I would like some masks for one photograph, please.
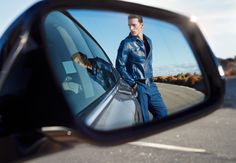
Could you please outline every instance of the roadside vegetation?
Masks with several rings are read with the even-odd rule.
[[[234,58],[222,59],[219,58],[219,60],[224,70],[226,78],[227,77],[236,76],[236,55]]]
[[[196,73],[179,73],[179,74],[171,76],[158,76],[153,78],[154,82],[165,83],[178,85],[190,87],[198,90],[202,92],[205,92],[204,86],[202,80],[202,76]]]

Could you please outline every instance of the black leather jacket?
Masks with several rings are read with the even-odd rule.
[[[153,77],[152,62],[152,43],[150,39],[146,36],[144,34],[144,38],[146,39],[150,49],[148,54],[146,54],[145,46],[143,41],[142,41],[136,36],[132,36],[130,35],[124,39],[120,44],[116,61],[116,67],[118,71],[122,77],[128,84],[132,86],[132,85],[136,84],[136,81],[145,79],[149,79]]]

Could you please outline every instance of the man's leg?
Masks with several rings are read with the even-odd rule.
[[[137,86],[138,96],[139,97],[137,97],[141,108],[143,119],[144,124],[145,122],[149,122],[149,118],[148,107],[148,97],[145,90],[145,87],[139,84]]]
[[[153,119],[156,119],[157,120],[162,118],[166,116],[167,116],[168,112],[167,108],[165,104],[157,87],[154,82],[150,87],[149,90],[149,109],[150,111],[153,115]]]

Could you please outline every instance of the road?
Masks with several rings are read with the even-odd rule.
[[[201,92],[189,87],[171,84],[162,83],[158,83],[157,85],[159,90],[168,109],[168,112],[171,114],[182,110],[185,108],[189,108],[189,107],[199,103],[204,100],[205,95]]]
[[[96,162],[115,163],[128,163],[130,162],[141,163],[145,162],[150,163],[154,162],[177,163],[187,163],[191,162],[198,163],[236,163],[236,78],[227,80],[225,101],[222,107],[213,113],[201,119],[177,128],[140,140],[136,142],[112,147],[102,147],[94,146],[89,144],[81,143],[70,149],[43,157],[36,158],[29,161],[23,161],[26,162],[32,162],[36,163],[47,162],[55,162],[59,163],[70,162],[75,163],[79,162],[92,163]]]

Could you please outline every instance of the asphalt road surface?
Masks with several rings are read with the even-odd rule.
[[[80,143],[73,148],[42,157],[35,158],[28,161],[22,161],[25,162],[32,162],[36,163],[47,162],[65,163],[69,162],[76,163],[80,162],[89,163],[122,163],[120,162],[129,163],[129,162],[142,163],[162,162],[169,163],[212,163],[236,163],[236,78],[228,79],[227,81],[225,101],[222,107],[213,113],[201,119],[177,128],[134,142],[112,147],[99,147],[84,143]]]
[[[193,105],[198,104],[204,100],[205,95],[201,92],[189,87],[177,85],[162,83],[158,83],[157,85],[159,90],[166,105],[168,109],[169,114],[180,111]]]

